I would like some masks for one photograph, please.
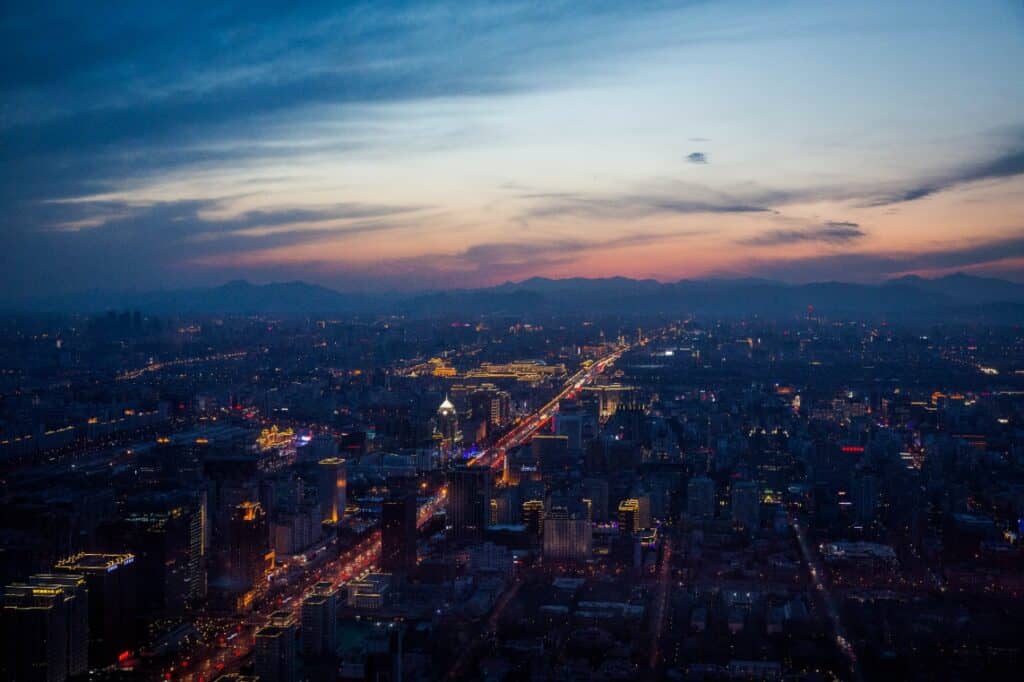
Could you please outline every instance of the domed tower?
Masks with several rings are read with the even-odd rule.
[[[437,433],[440,438],[440,444],[443,461],[447,461],[461,444],[462,437],[458,421],[458,413],[455,407],[446,395],[438,410],[436,419],[437,425]]]

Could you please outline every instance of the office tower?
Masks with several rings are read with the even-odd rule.
[[[753,533],[760,527],[760,492],[756,483],[748,481],[733,483],[731,497],[731,508],[733,522],[747,531]]]
[[[255,633],[254,667],[256,675],[261,682],[295,682],[297,678],[296,661],[296,643],[298,626],[293,615],[287,611],[276,611],[270,616],[267,624]]]
[[[568,449],[573,452],[580,451],[583,445],[583,424],[585,416],[576,402],[568,403],[564,402],[559,406],[559,411],[555,416],[555,433],[566,438]]]
[[[640,503],[638,499],[632,498],[621,501],[618,507],[618,516],[619,532],[623,534],[631,534],[639,532],[643,527],[641,523]]]
[[[88,587],[85,577],[77,574],[49,573],[32,575],[28,581],[33,587],[54,588],[58,587],[64,591],[65,605],[68,611],[67,654],[67,668],[69,677],[83,674],[88,671],[89,625],[89,598]]]
[[[505,456],[503,474],[505,483],[511,486],[516,486],[525,481],[541,481],[542,473],[533,452],[532,444],[530,448],[520,447],[508,451]]]
[[[0,673],[4,673],[4,679],[49,682],[62,682],[69,677],[85,674],[87,670],[88,607],[85,580],[82,576],[41,574],[32,577],[27,584],[19,583],[7,586],[4,593],[3,622],[3,645]]]
[[[607,480],[603,478],[592,478],[583,479],[583,494],[586,499],[590,500],[592,519],[596,521],[606,521],[609,516],[608,504],[609,488]]]
[[[715,488],[714,483],[710,478],[702,476],[693,478],[687,483],[687,513],[693,519],[713,519],[715,515]]]
[[[511,418],[511,397],[509,393],[500,389],[491,384],[486,384],[470,394],[469,399],[471,416],[475,419],[485,419],[489,425],[499,427],[507,425]]]
[[[448,524],[450,528],[449,538],[458,543],[470,544],[482,540],[490,511],[491,491],[490,470],[485,467],[473,467],[462,465],[449,472],[448,479],[449,483]]]
[[[114,663],[122,652],[134,650],[136,643],[136,607],[137,579],[134,554],[90,554],[82,553],[60,561],[54,568],[55,573],[85,576],[88,593],[89,623],[89,666],[101,667]]]
[[[136,557],[135,568],[137,582],[146,588],[139,593],[138,611],[151,619],[181,617],[190,601],[200,600],[206,597],[205,526],[205,507],[202,495],[182,495],[178,496],[148,496],[136,511],[101,528],[102,546],[106,549],[126,548]]]
[[[527,534],[532,538],[538,538],[542,535],[544,520],[544,502],[539,499],[531,499],[525,501],[522,506],[522,515]]]
[[[542,473],[547,475],[566,468],[569,463],[569,448],[570,438],[565,435],[536,435],[531,442],[531,451],[533,460],[538,462]]]
[[[343,518],[347,501],[347,472],[345,460],[337,457],[324,458],[318,462],[318,488],[321,514],[323,522],[336,523]]]
[[[315,585],[311,593],[306,596],[301,606],[302,653],[307,656],[317,656],[334,653],[336,645],[338,593],[331,582],[320,582]]]
[[[853,515],[855,523],[863,524],[870,523],[875,519],[879,501],[878,490],[878,480],[876,474],[870,469],[862,469],[855,472],[852,478],[851,498]]]
[[[259,502],[243,502],[232,511],[229,528],[228,576],[241,591],[247,591],[260,583],[265,575],[269,564],[273,562],[273,550],[269,550],[269,528],[267,516]]]
[[[317,462],[324,459],[335,458],[339,457],[339,448],[337,440],[332,436],[325,433],[315,435],[308,443],[299,448],[298,455],[299,462]]]
[[[416,528],[417,512],[415,495],[403,491],[384,501],[382,511],[381,542],[381,566],[383,570],[398,574],[406,574],[415,569],[417,556],[417,537]]]
[[[438,409],[436,417],[437,429],[443,461],[447,461],[450,456],[458,450],[462,439],[462,434],[459,428],[458,412],[447,396]]]
[[[490,520],[491,525],[502,525],[519,523],[521,516],[521,502],[520,491],[518,487],[510,486],[494,491],[492,501],[492,512]]]
[[[590,559],[592,548],[592,526],[581,504],[557,504],[553,503],[551,509],[545,514],[543,530],[543,555],[545,560],[582,562]]]

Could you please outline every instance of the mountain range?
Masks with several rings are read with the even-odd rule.
[[[6,312],[85,313],[130,309],[161,315],[281,314],[285,315],[394,313],[413,316],[548,313],[618,314],[629,313],[731,317],[742,316],[787,317],[812,311],[834,317],[879,317],[909,319],[950,319],[1017,323],[1024,320],[1024,284],[960,273],[932,279],[909,275],[877,284],[830,282],[794,284],[758,279],[712,279],[669,282],[621,277],[549,279],[535,278],[478,289],[459,289],[421,293],[347,293],[300,281],[263,284],[235,281],[213,287],[120,294],[94,292],[3,305]]]

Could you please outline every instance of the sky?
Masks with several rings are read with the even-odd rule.
[[[354,292],[487,286],[531,277],[622,276],[646,278],[764,277],[794,282],[834,280],[876,282],[907,274],[934,276],[959,271],[1024,280],[1024,6],[1019,0],[956,2],[715,1],[711,2],[265,2],[65,3],[6,2],[0,20],[0,298],[22,298],[93,290],[132,291],[210,286],[241,278],[256,282],[303,280]]]

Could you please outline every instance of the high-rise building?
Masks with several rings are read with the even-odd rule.
[[[731,495],[731,508],[733,522],[748,532],[753,533],[760,527],[760,492],[756,483],[749,481],[741,481],[733,484]]]
[[[207,592],[205,545],[205,495],[200,495],[149,496],[125,517],[101,527],[102,546],[107,549],[127,549],[136,557],[135,568],[138,582],[147,588],[139,593],[138,611],[150,618],[181,618],[189,602],[204,599]]]
[[[382,511],[381,540],[381,564],[382,570],[397,574],[406,574],[415,569],[417,557],[417,534],[416,530],[417,510],[415,495],[403,491],[384,501]]]
[[[543,531],[543,555],[545,560],[582,562],[591,558],[592,546],[592,526],[582,505],[576,504],[552,504],[552,508],[545,515]]]
[[[577,402],[565,403],[564,401],[555,417],[555,425],[556,435],[567,437],[567,446],[569,450],[575,452],[581,450],[583,445],[583,425],[585,417]]]
[[[304,599],[301,606],[301,631],[303,653],[307,656],[317,656],[334,653],[336,645],[338,592],[331,582],[320,582],[315,585],[313,589]]]
[[[875,518],[879,502],[878,487],[878,480],[876,474],[870,469],[862,469],[855,472],[852,478],[851,498],[854,521],[860,524],[871,523]]]
[[[228,574],[233,583],[242,591],[247,591],[260,583],[264,577],[269,566],[273,561],[273,551],[269,546],[269,526],[267,516],[260,503],[248,501],[240,504],[233,510],[230,522],[229,533]]]
[[[67,665],[68,675],[72,677],[86,673],[88,669],[89,623],[89,603],[88,586],[84,576],[75,574],[49,573],[32,575],[29,579],[29,584],[35,587],[59,587],[64,590],[66,606],[69,610],[67,644],[68,660]]]
[[[443,461],[447,461],[453,453],[457,452],[461,444],[462,438],[462,433],[459,427],[458,413],[454,405],[446,396],[444,400],[438,409],[436,417],[437,429]]]
[[[266,625],[258,630],[255,635],[255,645],[254,666],[256,675],[261,682],[295,682],[297,678],[296,657],[296,644],[298,625],[293,615],[287,611],[277,611],[272,613]]]
[[[707,477],[701,476],[692,478],[687,485],[687,513],[693,519],[713,519],[715,515],[715,486],[713,481]]]
[[[59,562],[54,568],[54,573],[80,575],[85,577],[88,594],[89,626],[89,666],[101,667],[114,663],[123,652],[135,650],[136,642],[136,606],[137,584],[135,557],[130,554],[90,554],[82,553]]]
[[[585,499],[590,500],[592,519],[596,521],[603,521],[607,520],[609,515],[608,504],[609,490],[608,481],[604,478],[591,477],[583,480],[583,492]]]
[[[321,514],[324,522],[333,523],[340,521],[343,517],[347,503],[347,472],[345,460],[337,457],[329,457],[318,461],[318,486]]]
[[[536,435],[531,441],[531,451],[534,461],[538,462],[541,470],[545,476],[549,475],[559,470],[564,470],[570,463],[569,451],[571,439],[567,436],[563,435]]]
[[[460,465],[448,473],[448,524],[450,528],[449,537],[457,543],[471,544],[482,540],[490,513],[491,489],[490,470],[486,467],[475,467]]]
[[[5,587],[3,613],[3,645],[0,669],[4,679],[49,682],[63,682],[70,677],[86,674],[87,668],[88,607],[85,580],[81,575],[35,575],[27,583],[18,583]]]
[[[492,384],[485,384],[470,394],[469,399],[471,416],[475,419],[485,419],[489,425],[499,427],[507,425],[511,418],[511,397],[509,393],[500,389]]]
[[[618,518],[619,532],[623,534],[631,534],[639,532],[643,527],[641,524],[641,517],[640,504],[639,500],[635,498],[622,500],[619,504],[618,509]]]
[[[538,538],[542,535],[544,520],[544,502],[539,499],[529,499],[524,502],[522,506],[522,514],[523,520],[528,536],[532,538]]]

